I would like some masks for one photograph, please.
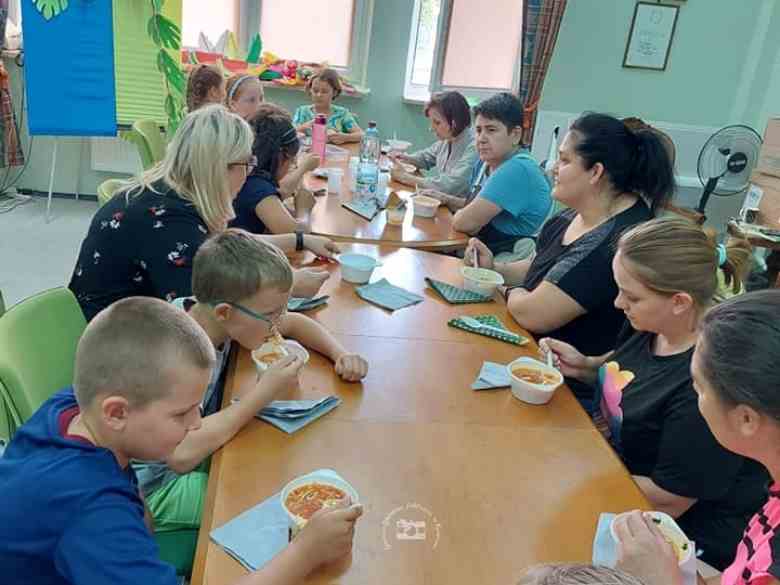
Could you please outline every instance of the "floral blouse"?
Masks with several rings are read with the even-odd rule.
[[[188,202],[167,186],[159,183],[154,190],[149,189],[128,198],[125,192],[118,193],[95,214],[81,248],[69,285],[88,320],[115,301],[132,296],[150,296],[170,301],[177,297],[191,295],[192,260],[199,247],[208,236],[208,229],[192,203]]]

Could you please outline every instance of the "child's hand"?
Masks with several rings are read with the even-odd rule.
[[[363,510],[361,504],[349,505],[346,501],[337,506],[324,508],[314,515],[294,541],[294,545],[301,547],[302,557],[310,561],[312,570],[321,565],[341,559],[351,552],[353,543],[355,524],[357,520],[362,514]]]
[[[674,549],[666,540],[650,518],[638,510],[631,513],[619,516],[615,522],[615,532],[618,539],[618,560],[615,567],[639,578],[648,585],[678,585],[682,583],[682,576]]]
[[[490,269],[494,269],[494,256],[490,249],[482,242],[476,238],[470,238],[464,254],[464,263],[468,266],[473,266],[477,265],[482,268]]]
[[[304,363],[300,356],[292,354],[283,357],[270,365],[261,376],[258,386],[266,385],[276,389],[276,392],[281,392],[293,388],[297,386],[299,373]]]
[[[350,382],[357,382],[363,379],[367,375],[368,369],[368,363],[364,358],[357,354],[351,353],[344,353],[336,359],[334,368],[336,373],[344,380]]]
[[[330,275],[329,271],[312,268],[304,268],[297,270],[294,274],[294,280],[293,295],[302,298],[312,298],[318,293],[322,286],[328,279]]]
[[[312,153],[307,153],[302,156],[299,161],[299,167],[305,172],[313,171],[320,166],[321,162],[319,155]]]

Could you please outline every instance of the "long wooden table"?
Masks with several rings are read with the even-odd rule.
[[[356,487],[366,511],[358,524],[350,566],[314,572],[309,583],[372,583],[437,584],[513,583],[528,564],[561,560],[588,561],[599,512],[645,508],[647,503],[620,462],[567,389],[561,389],[547,406],[528,406],[514,399],[508,390],[472,391],[470,387],[484,360],[505,363],[520,355],[537,355],[536,344],[519,347],[449,327],[446,320],[458,315],[496,314],[511,330],[523,333],[509,318],[503,303],[451,306],[423,289],[425,275],[460,285],[459,262],[452,258],[392,247],[348,246],[356,251],[373,251],[385,264],[373,278],[385,277],[393,283],[426,295],[424,303],[392,313],[359,300],[353,286],[340,280],[337,265],[329,266],[334,275],[324,288],[331,302],[309,314],[330,328],[346,347],[362,353],[370,361],[370,373],[361,385],[339,381],[327,359],[315,354],[303,370],[300,387],[286,399],[337,394],[345,401],[337,409],[292,436],[256,420],[214,455],[192,583],[230,584],[244,573],[242,567],[208,539],[211,530],[279,491],[290,479],[318,468],[334,468]],[[255,372],[247,351],[241,351],[231,365],[225,399],[229,401],[236,389],[254,380]],[[395,526],[399,519],[425,523],[425,539],[398,540]]]
[[[325,161],[325,168],[341,168],[344,172],[342,194],[328,194],[317,198],[317,202],[311,212],[311,227],[313,233],[325,236],[339,242],[356,242],[408,247],[432,251],[439,251],[461,249],[467,244],[468,236],[452,229],[452,213],[444,206],[440,206],[434,218],[423,218],[414,216],[410,204],[402,226],[389,225],[386,221],[386,211],[381,211],[370,221],[344,208],[341,204],[352,200],[352,194],[348,189],[351,177],[348,158],[344,160]],[[305,180],[306,186],[312,190],[327,189],[327,181],[309,174]],[[391,180],[389,187],[405,196],[410,195],[409,187]],[[350,155],[357,155],[359,145],[351,144],[340,147],[349,151]]]

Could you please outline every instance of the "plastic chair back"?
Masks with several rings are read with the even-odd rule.
[[[43,292],[24,300],[10,308],[0,319],[0,382],[4,387],[6,397],[11,406],[5,410],[12,410],[21,422],[26,421],[42,403],[54,393],[73,383],[74,364],[77,344],[86,326],[86,321],[82,311],[72,292],[64,287]]]

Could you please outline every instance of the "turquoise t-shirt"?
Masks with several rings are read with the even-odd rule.
[[[508,236],[531,236],[537,233],[547,216],[552,204],[550,184],[535,160],[525,152],[520,152],[502,163],[491,175],[483,173],[484,162],[477,161],[472,176],[472,189],[479,188],[478,196],[500,207],[502,211],[491,220],[490,225],[495,229]],[[476,184],[481,181],[481,188]]]
[[[327,127],[332,130],[343,133],[349,133],[357,124],[355,117],[348,109],[334,104],[331,107],[331,113],[328,118]],[[315,114],[313,105],[304,105],[297,108],[293,117],[293,123],[296,127],[315,119]]]

